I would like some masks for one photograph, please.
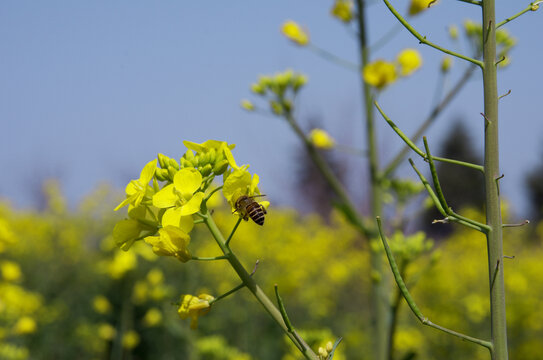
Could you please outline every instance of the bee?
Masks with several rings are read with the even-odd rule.
[[[254,197],[261,196],[266,196],[264,195],[257,195],[253,196],[243,195],[236,200],[235,205],[235,211],[242,215],[242,217],[246,222],[250,218],[257,224],[261,226],[264,224],[265,217],[266,211],[263,205],[260,204],[254,200]]]

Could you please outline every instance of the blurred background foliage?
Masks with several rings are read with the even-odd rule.
[[[42,210],[17,210],[5,202],[0,204],[0,359],[203,359],[208,360],[247,359],[299,359],[298,355],[277,327],[245,289],[214,304],[209,314],[200,319],[198,330],[190,330],[189,323],[178,318],[176,304],[181,294],[205,292],[217,296],[238,285],[235,274],[224,261],[182,263],[169,258],[159,258],[142,242],[136,244],[136,251],[123,252],[115,247],[111,237],[112,228],[119,218],[111,214],[121,195],[107,186],[100,187],[74,209],[69,209],[57,183],[51,180],[44,185],[44,206]],[[379,280],[368,276],[368,244],[333,210],[326,221],[318,215],[301,215],[294,210],[271,207],[262,229],[251,222],[240,225],[231,245],[249,270],[258,262],[254,276],[272,299],[274,283],[278,285],[292,321],[315,349],[340,336],[344,338],[334,359],[365,359],[369,348],[369,282]],[[477,233],[456,226],[451,233],[434,244],[422,233],[391,236],[391,242],[403,267],[407,283],[424,314],[436,323],[475,336],[488,338],[488,299],[485,239]],[[543,269],[543,222],[529,227],[505,229],[504,252],[515,259],[504,259],[511,359],[540,359],[543,351],[543,282],[539,279]],[[394,359],[488,359],[484,350],[421,325],[400,299]],[[198,256],[219,256],[219,250],[208,233],[198,226],[191,241],[191,251]],[[216,203],[214,218],[225,234],[234,226],[236,218],[226,206]],[[480,210],[467,208],[463,213],[473,218],[482,218]]]

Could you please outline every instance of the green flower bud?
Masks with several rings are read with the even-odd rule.
[[[216,156],[217,152],[216,154],[216,150],[217,149],[213,148],[211,150],[210,148],[208,155],[209,153],[209,159],[208,159],[211,164],[215,163]]]
[[[160,181],[166,181],[167,179],[168,178],[164,176],[163,171],[166,171],[166,174],[168,174],[168,171],[165,169],[156,169],[155,172],[155,177]]]
[[[251,85],[251,91],[256,94],[263,95],[265,94],[265,88],[260,84],[259,84],[256,83]]]
[[[166,156],[160,153],[159,153],[157,157],[158,157],[158,161],[161,168],[167,168],[167,167],[169,164],[169,158]]]
[[[457,26],[455,25],[450,25],[448,29],[449,31],[449,35],[452,40],[457,40],[458,38],[458,33],[459,31]]]
[[[173,179],[175,174],[177,173],[177,171],[174,167],[170,166],[168,166],[167,170],[170,178]]]
[[[220,175],[224,173],[228,167],[228,161],[226,160],[222,160],[220,161],[215,163],[215,165],[213,168],[213,173],[216,175]]]
[[[189,149],[183,156],[184,158],[188,160],[192,160],[194,158],[194,154],[193,154],[192,150]]]
[[[173,167],[174,169],[179,170],[180,168],[180,166],[176,160],[172,158],[170,158],[169,161],[169,165]]]
[[[213,162],[217,163],[225,159],[224,151],[221,150],[216,153],[215,161]]]
[[[201,162],[201,158],[200,154],[196,155],[195,155],[191,162],[192,162],[193,166],[196,167],[200,166]]]
[[[184,158],[182,158],[180,159],[181,163],[181,167],[183,168],[188,167],[193,167],[193,166],[192,162]]]
[[[209,175],[212,171],[213,168],[211,164],[208,163],[203,167],[200,169],[199,170],[203,177],[205,177]]]
[[[282,115],[284,112],[283,106],[278,102],[276,101],[270,101],[270,105],[273,113],[277,115]]]
[[[286,98],[283,102],[283,107],[287,113],[290,113],[292,110],[293,105],[291,100],[287,99]]]
[[[307,77],[304,75],[300,74],[296,74],[293,79],[292,85],[293,87],[293,91],[296,92],[307,83]]]
[[[446,73],[449,71],[452,65],[452,57],[448,56],[445,56],[442,61],[441,64],[441,72]]]

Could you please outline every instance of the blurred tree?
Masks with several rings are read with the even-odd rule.
[[[472,169],[456,165],[439,162],[437,162],[437,170],[441,186],[449,206],[457,211],[467,207],[473,207],[479,210],[483,209],[485,200],[484,187],[484,179],[482,174]],[[452,125],[448,132],[449,136],[445,140],[438,151],[432,151],[437,156],[454,159],[477,164],[482,164],[482,160],[481,156],[477,154],[475,150],[467,128],[460,120],[456,120]],[[432,220],[441,219],[444,217],[432,205],[432,209],[427,209],[422,217],[422,225],[424,230],[430,235],[434,237],[442,237],[451,233],[454,225],[438,223],[432,224]]]
[[[527,174],[525,181],[526,185],[526,189],[530,205],[528,219],[533,222],[538,222],[543,219],[543,162],[541,162],[538,167],[533,169],[532,171]]]

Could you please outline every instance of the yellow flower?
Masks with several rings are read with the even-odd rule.
[[[331,10],[331,14],[335,17],[344,22],[347,23],[351,21],[353,17],[353,9],[354,5],[352,0],[336,0]]]
[[[17,280],[21,279],[22,275],[19,265],[17,263],[10,261],[4,261],[0,263],[0,272],[3,279],[9,282],[17,281]]]
[[[409,15],[415,15],[419,13],[428,9],[430,4],[431,3],[436,0],[412,0],[410,4],[409,11]]]
[[[144,315],[143,322],[147,327],[153,327],[159,325],[162,321],[162,314],[159,309],[155,308],[152,308],[147,311],[148,312]]]
[[[401,76],[408,76],[418,69],[422,64],[422,58],[420,54],[417,50],[411,49],[405,49],[399,53],[397,57],[397,61],[400,66],[400,72]]]
[[[335,142],[333,138],[325,131],[321,129],[315,128],[310,132],[309,137],[310,142],[316,147],[322,149],[330,149],[334,147],[335,146]]]
[[[104,340],[108,341],[114,339],[114,338],[116,334],[116,329],[111,325],[107,323],[103,323],[98,326],[97,333],[98,337]]]
[[[111,304],[105,296],[101,295],[94,297],[92,305],[94,310],[98,313],[101,314],[106,314],[110,312],[112,308]]]
[[[13,331],[17,334],[30,334],[35,332],[37,328],[37,325],[34,319],[30,317],[26,316],[24,316],[19,319],[14,326]]]
[[[168,225],[169,226],[159,229],[159,236],[151,236],[144,238],[145,242],[151,245],[154,253],[160,256],[173,256],[182,262],[186,262],[191,259],[191,255],[187,247],[190,241],[190,236],[177,227]]]
[[[363,72],[363,77],[365,82],[377,88],[378,89],[382,89],[396,80],[397,76],[396,67],[394,63],[389,62],[382,60],[377,60],[371,63],[370,63],[364,67]]]
[[[303,46],[307,45],[309,42],[309,33],[301,28],[296,22],[289,20],[281,26],[281,31],[288,39],[292,41],[298,45]]]
[[[205,294],[201,294],[197,297],[190,295],[181,295],[181,304],[178,310],[178,313],[181,319],[191,318],[191,323],[190,327],[193,329],[197,328],[198,321],[198,317],[206,314],[210,311],[210,306],[209,302],[215,298],[211,295]]]
[[[139,343],[140,341],[140,337],[137,332],[133,331],[135,330],[130,330],[123,335],[122,340],[122,344],[125,349],[132,349],[136,347]]]

